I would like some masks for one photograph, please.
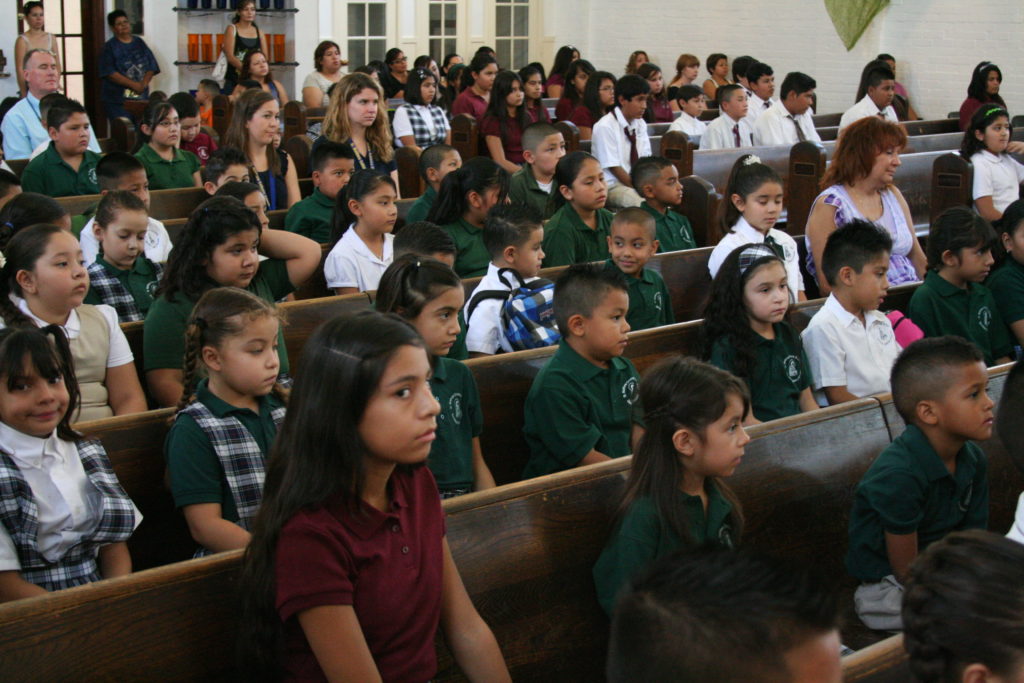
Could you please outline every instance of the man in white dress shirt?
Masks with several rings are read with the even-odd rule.
[[[820,137],[814,126],[812,110],[816,81],[808,75],[798,72],[792,72],[786,75],[781,87],[781,99],[761,115],[754,126],[754,144],[758,146],[781,145],[792,145],[805,140],[820,142]]]
[[[870,62],[865,69],[861,83],[861,88],[866,90],[862,98],[853,106],[844,113],[839,124],[839,130],[843,129],[857,120],[870,116],[878,116],[894,123],[899,123],[895,110],[892,105],[895,93],[895,79],[894,74],[887,64],[881,61]]]
[[[769,109],[776,102],[772,98],[775,91],[775,79],[772,67],[762,62],[755,62],[748,68],[747,77],[750,92],[747,119],[748,124],[753,129],[760,115]]]

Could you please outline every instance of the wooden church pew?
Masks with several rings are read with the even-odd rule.
[[[912,680],[904,647],[902,635],[895,635],[842,658],[843,683],[903,683]]]

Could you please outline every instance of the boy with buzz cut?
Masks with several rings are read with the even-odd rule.
[[[636,207],[641,204],[641,197],[633,187],[629,174],[634,163],[640,158],[651,154],[651,147],[644,115],[646,110],[650,86],[647,80],[636,74],[627,74],[615,83],[615,107],[594,124],[591,141],[592,153],[601,164],[607,189],[607,208],[621,208]]]
[[[741,86],[734,84],[719,87],[718,94],[721,113],[709,126],[700,139],[700,150],[736,148],[752,146],[752,131],[746,118],[748,111],[748,103],[746,93]]]
[[[123,152],[111,152],[104,156],[95,167],[101,195],[114,191],[126,191],[140,198],[148,214],[150,204],[149,184],[144,166],[136,157]],[[161,264],[166,262],[173,246],[169,235],[163,223],[149,216],[147,224],[147,229],[144,241],[145,256],[154,263]],[[94,215],[98,206],[93,206],[80,216],[75,216],[72,221],[73,232],[76,222],[81,221],[78,235],[83,257],[87,266],[95,263],[99,250],[99,244],[94,232]]]
[[[840,609],[838,597],[818,570],[806,564],[789,563],[759,552],[705,546],[680,550],[657,561],[650,569],[633,580],[618,602],[612,619],[605,675],[608,683],[631,683],[635,681],[664,681],[734,683],[765,681],[796,683],[841,683],[843,675],[840,657]]]
[[[604,263],[607,270],[621,272],[625,277],[628,287],[629,308],[626,316],[630,329],[635,331],[675,323],[670,296],[663,279],[659,273],[644,266],[658,250],[654,218],[645,210],[638,208],[620,210],[614,217],[607,240],[611,257]]]
[[[550,203],[554,186],[554,176],[557,163],[566,153],[565,141],[561,133],[552,124],[545,122],[537,122],[526,127],[522,137],[523,155],[526,163],[511,176],[509,195],[510,201],[515,204],[528,204],[538,210],[543,218],[549,218],[552,213]]]
[[[900,351],[891,322],[878,308],[883,301],[889,286],[887,275],[892,244],[889,234],[872,223],[861,219],[855,219],[834,231],[827,240],[822,259],[822,271],[832,290],[825,303],[813,317],[801,336],[810,367],[816,398],[821,406],[831,405],[874,394],[890,391],[889,372]]]
[[[100,159],[100,155],[89,150],[90,132],[89,118],[81,104],[72,100],[66,100],[51,107],[47,115],[47,127],[51,142],[42,154],[29,162],[22,172],[21,178],[23,190],[55,197],[95,194],[99,192],[96,175],[96,166]]]
[[[642,433],[638,388],[639,376],[633,364],[622,356],[630,328],[626,318],[629,306],[627,286],[622,275],[596,264],[576,264],[568,267],[555,284],[554,303],[555,315],[561,338],[557,351],[536,376],[526,399],[523,432],[531,453],[522,477],[530,478],[628,455],[632,450],[631,442]]]
[[[967,207],[960,206],[947,209],[932,223],[926,247],[928,269],[924,281],[915,291],[910,300],[908,314],[927,336],[959,335],[980,346],[988,366],[1011,362],[1012,340],[990,290],[982,284],[989,274],[993,263],[991,250],[997,239],[995,232],[986,220]]]
[[[708,124],[699,118],[707,110],[706,97],[701,87],[692,84],[682,86],[678,89],[676,102],[681,114],[670,124],[669,130],[683,132],[690,138],[699,138],[707,131]]]
[[[285,219],[285,229],[302,235],[322,244],[331,242],[332,218],[338,194],[348,183],[355,169],[355,155],[350,145],[325,140],[313,150],[310,163],[314,188],[312,194],[294,205],[289,209]]]
[[[672,209],[681,205],[683,197],[683,189],[676,166],[662,156],[651,156],[641,158],[632,169],[631,176],[634,187],[644,199],[640,207],[649,213],[655,221],[658,253],[692,249],[697,247],[689,220]]]
[[[201,170],[201,175],[203,182],[203,187],[209,195],[213,196],[221,186],[229,182],[247,182],[249,177],[249,170],[248,161],[244,153],[234,147],[222,147],[212,154],[206,164]]]
[[[979,348],[959,336],[920,339],[907,347],[897,359],[891,374],[893,402],[907,429],[878,456],[858,484],[849,523],[849,545],[845,563],[850,574],[862,582],[854,596],[857,613],[869,629],[890,630],[903,628],[900,613],[902,583],[913,560],[931,543],[953,531],[987,527],[989,498],[986,456],[973,440],[986,440],[992,435],[993,403],[986,392],[988,374]]]
[[[500,351],[509,352],[514,350],[502,332],[501,311],[505,300],[480,296],[482,292],[510,291],[520,286],[516,276],[525,283],[536,281],[544,255],[542,245],[544,232],[542,214],[529,204],[498,204],[490,210],[484,222],[483,240],[492,258],[486,273],[468,298],[465,310],[468,327],[466,343],[471,358],[492,355]],[[505,268],[514,272],[502,273]]]
[[[202,125],[213,127],[213,119],[212,100],[218,95],[222,93],[219,85],[215,80],[209,79],[202,79],[196,92],[195,100],[199,108],[199,114]]]
[[[407,217],[407,222],[425,221],[436,199],[441,182],[448,173],[461,167],[462,161],[460,154],[454,147],[446,144],[436,144],[424,150],[421,154],[419,160],[419,170],[426,186],[424,193],[416,200],[410,208]]]

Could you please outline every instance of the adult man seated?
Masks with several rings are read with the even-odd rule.
[[[46,95],[58,91],[60,74],[55,57],[52,52],[42,49],[33,49],[26,54],[22,64],[23,72],[28,94],[9,110],[0,126],[3,137],[4,156],[8,159],[28,159],[36,147],[49,140],[48,132],[42,122],[40,112],[40,99]],[[89,149],[97,153],[101,152],[94,130],[90,130]]]

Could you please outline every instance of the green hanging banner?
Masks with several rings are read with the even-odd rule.
[[[838,35],[848,51],[852,49],[876,15],[889,4],[890,0],[825,0],[825,6]]]

